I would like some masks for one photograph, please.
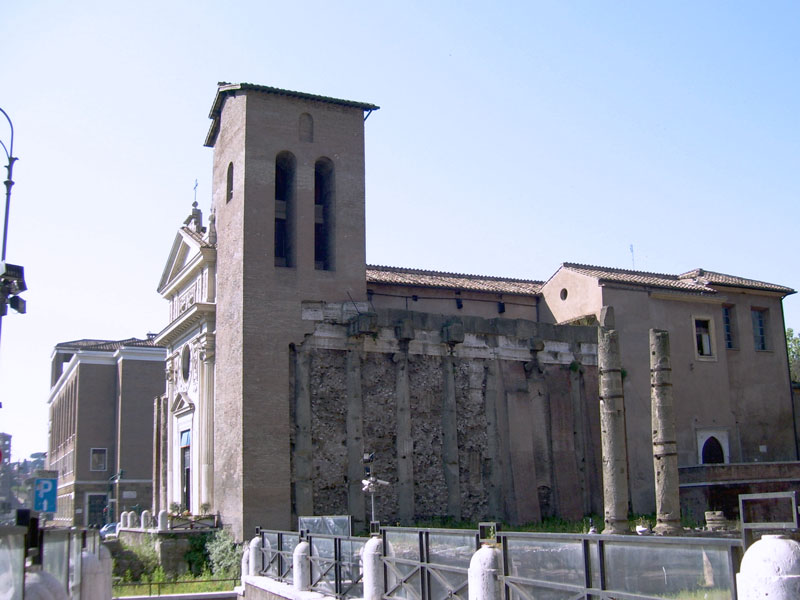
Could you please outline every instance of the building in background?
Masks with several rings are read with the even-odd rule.
[[[117,518],[120,510],[150,507],[152,498],[153,399],[164,392],[164,349],[155,345],[151,336],[145,339],[108,340],[86,339],[60,343],[54,349],[51,362],[51,389],[49,397],[49,445],[47,469],[58,471],[57,512],[54,517],[55,525],[72,526],[100,525]]]

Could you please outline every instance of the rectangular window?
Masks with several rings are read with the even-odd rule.
[[[698,357],[709,357],[713,356],[712,340],[711,333],[711,323],[710,319],[698,318],[694,320],[695,326],[696,350]]]
[[[765,309],[753,308],[751,311],[753,330],[754,348],[758,351],[763,351],[767,350],[767,312]]]
[[[731,305],[723,305],[722,309],[725,340],[725,345],[727,349],[735,349],[735,332],[734,311],[734,307]]]
[[[90,471],[107,471],[107,449],[103,448],[92,448],[90,456]]]

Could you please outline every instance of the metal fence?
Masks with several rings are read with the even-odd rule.
[[[503,586],[508,600],[558,600],[570,598],[609,598],[632,599],[695,598],[736,599],[735,575],[741,555],[742,544],[740,539],[603,535],[502,533],[497,535],[503,551]]]
[[[361,564],[361,553],[368,538],[337,536],[325,534],[307,534],[304,539],[310,544],[311,577],[310,586],[315,591],[339,598],[363,598],[363,590]],[[268,530],[260,530],[262,543],[261,564],[256,567],[261,574],[286,583],[293,583],[293,551],[301,540],[299,533]]]
[[[624,536],[617,535],[498,532],[494,543],[501,549],[502,567],[498,574],[506,600],[624,599],[629,600],[662,600],[666,598],[736,599],[735,575],[742,553],[741,539],[694,537]],[[383,542],[385,583],[383,600],[468,600],[468,567],[473,554],[481,546],[477,530],[423,529],[386,527],[381,529]],[[309,534],[306,538],[311,547],[311,589],[341,599],[362,596],[360,554],[367,539]],[[262,562],[259,573],[287,583],[292,583],[292,554],[300,539],[298,532],[262,531]]]
[[[21,600],[24,586],[24,569],[26,546],[38,550],[34,554],[35,560],[40,561],[44,570],[56,577],[72,600],[80,600],[82,553],[84,549],[96,554],[100,543],[97,530],[76,528],[45,528],[38,530],[39,539],[25,541],[29,530],[25,527],[0,527],[0,598],[8,598],[12,600]]]

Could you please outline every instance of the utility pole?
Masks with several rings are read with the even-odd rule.
[[[20,314],[26,313],[26,302],[18,295],[27,289],[24,279],[24,270],[22,266],[9,264],[6,260],[7,241],[10,206],[11,190],[14,184],[13,177],[13,167],[18,158],[13,155],[14,130],[12,121],[6,112],[0,107],[0,111],[7,120],[10,128],[10,140],[8,146],[0,139],[0,145],[5,153],[8,161],[6,166],[7,177],[4,183],[6,188],[4,222],[2,245],[2,255],[0,259],[0,336],[2,331],[2,318],[7,312],[9,305]]]

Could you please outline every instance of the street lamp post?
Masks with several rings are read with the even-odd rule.
[[[10,207],[11,190],[14,184],[13,177],[13,167],[18,158],[13,155],[14,132],[13,123],[6,112],[0,107],[0,111],[8,122],[10,130],[10,139],[8,147],[0,139],[0,145],[5,153],[8,161],[6,166],[7,172],[7,177],[4,183],[6,187],[4,221],[2,244],[2,254],[0,258],[0,335],[2,331],[2,318],[7,312],[8,304],[19,313],[26,313],[25,301],[18,295],[27,289],[24,279],[24,270],[22,266],[6,263],[7,241]]]

